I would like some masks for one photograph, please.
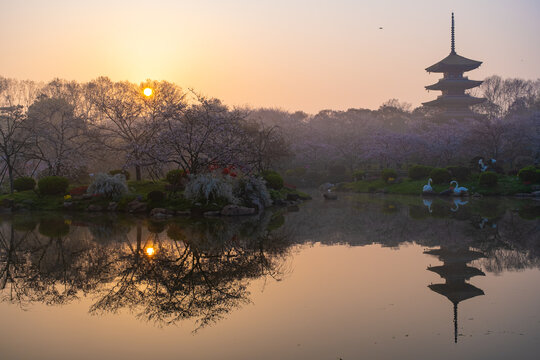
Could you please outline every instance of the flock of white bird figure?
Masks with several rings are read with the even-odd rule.
[[[454,186],[453,191],[454,195],[459,195],[464,194],[469,191],[468,190],[467,188],[463,187],[459,187],[458,182],[454,180],[454,181],[449,182],[451,186],[454,182],[455,184],[455,188]],[[429,193],[433,192],[433,189],[431,185],[432,181],[431,177],[428,181],[428,184],[423,186],[423,192],[425,193]],[[485,172],[488,168],[489,170],[490,165],[485,165],[483,161],[483,159],[479,159],[478,163],[480,171]],[[490,159],[491,166],[495,165],[496,160],[494,159]]]
[[[479,164],[479,168],[481,172],[485,172],[489,167],[489,165],[484,164],[483,159],[479,159],[478,164]],[[496,160],[492,158],[490,161],[492,167],[496,162]]]
[[[463,187],[459,187],[458,182],[454,180],[455,181],[451,181],[450,184],[451,186],[454,182],[455,183],[455,187],[453,189],[453,193],[456,195],[460,195],[465,193],[468,192],[468,188]],[[427,192],[428,193],[433,192],[433,189],[431,185],[432,181],[431,177],[428,181],[428,184],[423,186],[423,192]]]

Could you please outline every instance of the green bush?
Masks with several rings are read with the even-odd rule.
[[[168,183],[172,185],[177,186],[181,185],[183,181],[187,176],[186,172],[184,170],[178,169],[174,169],[176,170],[170,170],[166,175],[166,179]]]
[[[495,172],[487,171],[489,172],[484,172],[480,174],[479,181],[479,185],[484,186],[493,186],[497,184],[498,178],[497,174]]]
[[[109,174],[115,176],[113,175],[122,174],[126,179],[126,181],[130,179],[130,174],[127,170],[123,170],[117,169],[115,170],[113,170],[109,171]]]
[[[276,172],[271,170],[266,170],[268,171],[263,171],[261,175],[266,182],[266,186],[270,189],[279,190],[283,187],[283,179],[280,174]]]
[[[466,181],[469,179],[470,175],[470,168],[463,166],[449,166],[446,168],[451,174],[452,178],[458,181]]]
[[[268,189],[268,191],[272,200],[273,201],[280,200],[282,198],[281,193],[277,190],[272,189]]]
[[[397,179],[397,174],[395,170],[391,169],[384,169],[381,173],[381,178],[386,182],[388,182],[390,178],[394,179]]]
[[[147,194],[147,200],[153,203],[157,203],[161,202],[165,199],[165,195],[162,191],[156,190],[154,191],[152,191]]]
[[[365,172],[361,170],[355,170],[352,175],[353,175],[353,180],[355,181],[359,181],[363,179],[365,175]]]
[[[16,179],[15,179],[13,183],[13,186],[15,190],[20,191],[33,190],[35,187],[36,182],[33,178],[29,177],[21,177]]]
[[[52,195],[61,194],[65,193],[69,185],[69,182],[67,178],[56,176],[50,176],[42,178],[38,182],[38,188],[40,193],[44,195]]]
[[[430,174],[434,167],[422,165],[412,165],[409,169],[408,171],[408,175],[410,179],[415,180],[419,180],[427,178]]]
[[[432,178],[434,184],[442,184],[450,182],[451,178],[451,174],[450,173],[447,169],[441,168],[435,168],[430,172],[429,177]]]
[[[533,166],[529,166],[521,169],[518,173],[518,175],[521,181],[526,182],[535,183],[539,183],[540,181],[540,169],[536,168]]]

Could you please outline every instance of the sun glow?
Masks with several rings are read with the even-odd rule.
[[[147,87],[147,89],[146,87],[143,91],[144,95],[148,97],[152,95],[153,94],[153,90],[152,89]]]
[[[155,251],[153,247],[149,247],[145,249],[146,254],[149,256],[153,256],[155,253]]]

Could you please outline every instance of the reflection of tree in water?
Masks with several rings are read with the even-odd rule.
[[[33,302],[42,302],[48,304],[63,304],[77,298],[77,294],[79,290],[89,291],[98,287],[103,280],[100,269],[103,262],[98,256],[99,252],[90,250],[95,247],[90,239],[82,234],[75,228],[71,231],[69,224],[59,217],[47,217],[39,220],[30,218],[19,222],[17,216],[11,221],[5,222],[0,227],[0,290],[8,287],[10,291],[3,291],[3,300],[17,302],[23,306]],[[32,229],[36,228],[38,221],[37,231]]]
[[[503,271],[514,270],[522,270],[528,268],[540,268],[540,222],[534,219],[524,219],[513,211],[509,211],[496,218],[490,219],[484,217],[482,220],[477,220],[478,224],[485,222],[484,226],[475,230],[474,237],[475,242],[474,246],[480,249],[485,253],[486,257],[478,261],[478,264],[485,268],[489,272],[499,273]]]
[[[295,230],[295,241],[299,243],[309,242],[327,244],[346,244],[352,246],[360,246],[378,244],[382,246],[395,247],[408,243],[414,243],[429,247],[459,243],[481,250],[487,257],[478,261],[485,270],[508,269],[519,269],[520,265],[524,267],[537,267],[540,256],[540,223],[536,215],[538,206],[531,205],[531,201],[510,199],[469,199],[467,204],[457,207],[453,198],[431,198],[429,208],[422,198],[391,196],[369,195],[356,196],[343,194],[337,202],[328,202],[313,200],[309,207],[303,208],[300,212],[287,215],[287,225]],[[487,262],[496,257],[498,266],[489,267]],[[500,252],[505,248],[508,252]]]
[[[265,220],[250,225],[248,221],[225,223],[221,221],[200,221],[196,223],[164,223],[148,222],[148,231],[141,221],[129,232],[119,229],[109,232],[115,235],[114,241],[105,242],[103,238],[96,238],[93,223],[86,227],[70,226],[69,221],[59,217],[39,219],[39,226],[27,224],[17,231],[13,221],[4,222],[0,228],[0,284],[4,301],[16,302],[22,305],[34,302],[50,304],[65,304],[84,294],[98,296],[90,311],[95,314],[130,309],[139,317],[161,324],[170,324],[182,319],[195,318],[200,327],[216,321],[233,309],[249,302],[248,284],[251,280],[261,277],[272,277],[278,280],[284,273],[284,266],[290,244],[286,236],[279,236],[260,229]]]
[[[202,233],[196,229],[174,224],[169,224],[167,233],[171,239],[162,240],[160,234],[153,234],[144,239],[140,230],[135,239],[124,246],[118,258],[119,266],[116,277],[112,284],[102,291],[104,295],[91,308],[91,313],[114,312],[127,307],[135,312],[138,317],[154,321],[160,324],[170,324],[182,319],[197,318],[199,327],[213,323],[235,308],[249,302],[249,293],[247,289],[250,280],[265,276],[280,277],[282,273],[282,265],[287,254],[288,243],[284,237],[271,236],[244,238],[235,234],[224,240],[222,231],[217,231],[213,238],[209,232]]]

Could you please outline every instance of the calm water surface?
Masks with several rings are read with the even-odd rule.
[[[141,218],[27,213],[0,217],[0,359],[147,359],[499,359],[540,359],[540,202],[532,200],[486,199],[464,201],[449,199],[424,200],[415,197],[343,196],[337,201],[312,200],[300,206],[262,215],[258,218],[149,221]]]

